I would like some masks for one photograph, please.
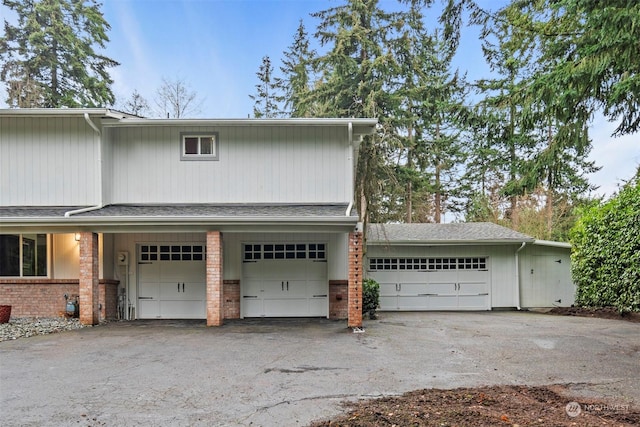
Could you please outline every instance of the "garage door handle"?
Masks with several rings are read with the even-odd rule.
[[[481,296],[486,296],[490,294],[487,293],[481,293],[477,295]]]
[[[243,298],[258,298],[258,296],[243,296]]]
[[[314,298],[327,297],[327,295],[325,294],[323,295],[313,295]]]
[[[139,299],[142,300],[149,300],[154,298],[152,297],[148,297],[140,296]]]

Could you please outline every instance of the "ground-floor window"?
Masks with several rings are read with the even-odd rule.
[[[47,276],[47,266],[48,238],[46,234],[0,234],[0,276],[9,277],[31,277],[36,276],[40,277]]]

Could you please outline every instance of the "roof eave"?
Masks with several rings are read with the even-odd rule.
[[[367,245],[375,245],[414,246],[436,246],[459,245],[499,245],[529,243],[533,243],[535,239],[488,239],[486,240],[367,240]]]
[[[348,126],[351,122],[353,129],[353,135],[370,135],[374,133],[378,120],[365,118],[316,118],[267,119],[157,119],[135,118],[128,118],[117,121],[103,124],[104,127],[128,127],[161,126],[294,126]]]
[[[17,108],[13,109],[0,109],[0,117],[23,117],[27,116],[38,117],[70,117],[72,116],[81,117],[85,114],[93,116],[117,119],[127,119],[138,118],[138,116],[105,108]]]

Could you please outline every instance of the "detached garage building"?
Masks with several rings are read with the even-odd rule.
[[[487,310],[507,308],[521,308],[567,306],[572,305],[575,289],[570,276],[570,245],[558,242],[538,241],[529,236],[492,223],[461,223],[457,224],[371,224],[367,229],[366,276],[375,280],[380,284],[380,311],[468,310]]]

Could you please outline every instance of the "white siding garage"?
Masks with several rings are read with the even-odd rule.
[[[492,223],[465,223],[456,224],[370,224],[367,230],[366,276],[380,282],[380,310],[402,310],[406,311],[439,310],[490,310],[494,308],[519,308],[517,253],[523,243],[532,243],[535,239]]]
[[[242,317],[328,317],[328,307],[327,253],[325,243],[311,243],[294,242],[290,243],[257,243],[245,244],[243,248],[243,268]]]

